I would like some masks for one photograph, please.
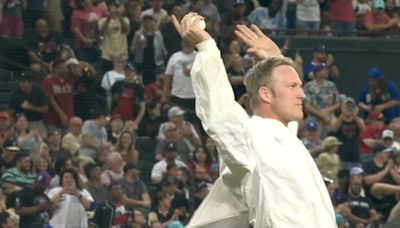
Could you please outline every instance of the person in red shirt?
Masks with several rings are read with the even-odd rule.
[[[391,31],[389,30],[397,26],[399,19],[397,18],[390,19],[390,17],[384,12],[385,6],[385,4],[383,0],[374,0],[374,4],[373,9],[372,11],[365,14],[363,19],[363,23],[365,27],[368,31],[372,32],[373,35],[383,35],[388,34],[387,31]]]
[[[330,4],[330,11],[332,19],[334,23],[334,30],[341,32],[353,32],[355,28],[355,18],[356,20],[355,14],[352,3],[352,0],[331,0]]]
[[[125,79],[121,81],[116,82],[112,87],[111,91],[112,97],[112,112],[113,116],[119,116],[125,120],[132,120],[134,124],[134,130],[137,129],[143,117],[145,111],[145,107],[144,94],[143,87],[137,79],[136,70],[130,63],[125,66]]]
[[[106,15],[106,6],[102,3],[97,5],[93,5],[92,0],[76,0],[76,7],[73,12],[71,20],[71,29],[74,34],[74,42],[75,52],[78,59],[86,61],[92,63],[100,58],[100,52],[98,42],[99,36],[97,26],[100,19]]]
[[[74,79],[68,76],[68,69],[66,63],[63,61],[55,61],[53,64],[53,74],[49,75],[43,80],[42,84],[42,88],[44,92],[48,97],[49,103],[49,108],[48,112],[45,117],[45,122],[48,128],[56,127],[57,128],[67,128],[69,124],[69,119],[74,116],[73,100],[74,84]]]
[[[164,71],[158,71],[160,72],[156,72],[156,81],[149,84],[145,87],[145,97],[146,103],[151,101],[152,100],[159,104],[161,103],[161,100],[163,92],[163,88],[164,74],[163,76]]]
[[[384,117],[382,113],[380,112],[374,111],[370,113],[368,117],[367,124],[363,130],[360,135],[360,158],[362,162],[370,158],[370,153],[374,147],[384,144],[383,143],[382,139],[381,141],[381,136],[384,129],[386,129],[386,126],[384,122]]]

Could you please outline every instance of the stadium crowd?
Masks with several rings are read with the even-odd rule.
[[[1,177],[0,200],[0,226],[5,227],[119,227],[167,227],[171,228],[184,227],[207,194],[220,172],[218,152],[212,139],[206,135],[195,113],[195,101],[190,72],[197,53],[194,46],[181,40],[168,16],[173,15],[179,19],[189,12],[196,12],[205,17],[206,28],[223,50],[222,54],[230,82],[237,100],[251,116],[249,100],[243,81],[247,71],[258,62],[254,56],[246,53],[246,48],[233,32],[237,24],[253,24],[272,34],[294,33],[312,36],[322,32],[329,36],[367,36],[396,38],[400,23],[400,2],[393,0],[267,0],[188,0],[0,0],[0,36],[22,38],[30,62],[29,69],[17,75],[18,85],[12,92],[8,103],[0,112],[0,171]],[[303,78],[306,97],[304,103],[305,119],[299,126],[299,137],[310,152],[321,172],[334,205],[339,227],[374,227],[400,219],[400,124],[400,90],[384,75],[384,70],[372,67],[365,74],[365,84],[355,99],[340,92],[335,83],[340,76],[340,66],[336,65],[335,58],[324,44],[316,44],[312,49],[312,62],[304,63],[300,52],[293,57],[298,74]],[[286,40],[281,52],[286,54],[290,48],[290,40]]]

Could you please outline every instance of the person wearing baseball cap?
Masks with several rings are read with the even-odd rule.
[[[340,159],[337,153],[338,153],[339,147],[342,143],[336,137],[332,136],[327,136],[323,141],[324,152],[319,155],[316,160],[316,163],[319,169],[320,169],[324,172],[327,172],[328,176],[330,176],[333,180],[337,187],[337,176],[340,166]]]
[[[368,159],[370,151],[376,146],[382,144],[382,140],[381,137],[382,133],[386,128],[386,126],[384,122],[384,116],[381,112],[375,111],[373,111],[369,113],[368,118],[366,122],[366,125],[362,131],[361,130],[360,137],[361,142],[360,145],[360,157],[362,162],[365,162],[365,159]]]
[[[388,148],[392,148],[395,151],[400,151],[400,143],[394,140],[394,132],[392,130],[388,129],[387,129],[382,132],[382,136],[381,138],[383,141],[383,145]]]
[[[340,75],[339,69],[335,63],[335,61],[333,55],[329,50],[327,46],[323,44],[318,44],[313,47],[312,51],[313,51],[312,59],[310,63],[304,66],[303,70],[304,80],[306,82],[308,82],[314,79],[314,71],[316,67],[322,65],[320,64],[325,64],[325,65],[328,70],[328,79],[331,80],[338,79]]]
[[[400,91],[394,82],[388,80],[385,76],[384,72],[380,68],[374,67],[369,70],[367,82],[358,94],[356,102],[358,106],[363,112],[364,117],[367,117],[370,113],[375,111],[383,114],[384,118],[387,123],[391,122],[392,119],[400,116],[400,111],[399,107],[400,101]]]

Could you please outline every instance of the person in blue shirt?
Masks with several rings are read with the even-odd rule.
[[[310,63],[304,66],[303,71],[304,82],[308,82],[314,79],[314,71],[316,67],[324,63],[327,67],[329,70],[328,80],[332,81],[339,78],[340,74],[340,73],[339,69],[335,63],[335,60],[332,54],[333,53],[329,53],[327,46],[322,44],[317,44],[313,49],[313,55],[312,59]]]
[[[396,117],[400,117],[400,92],[397,87],[393,82],[387,80],[381,70],[377,68],[372,68],[369,73],[368,83],[364,85],[362,89],[359,93],[357,99],[357,104],[363,112],[364,116],[367,116],[369,112],[374,111],[383,112],[386,122],[389,123],[392,119]]]

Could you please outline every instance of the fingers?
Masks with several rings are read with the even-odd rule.
[[[265,35],[256,25],[252,24],[251,26],[251,30],[259,37],[265,36]]]
[[[181,26],[177,19],[173,14],[171,17],[171,19],[173,24],[175,28],[180,35],[181,37],[182,35]]]

